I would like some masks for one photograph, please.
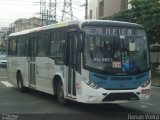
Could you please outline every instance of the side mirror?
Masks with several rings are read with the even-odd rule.
[[[85,33],[82,31],[81,30],[79,37],[78,49],[81,53],[83,51],[84,47],[84,43]]]

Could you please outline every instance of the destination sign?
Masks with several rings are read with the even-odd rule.
[[[101,35],[105,35],[118,36],[118,35],[129,36],[136,35],[135,29],[129,28],[122,28],[108,27],[103,28],[105,27],[101,28],[103,27],[94,27],[92,28],[87,28],[87,32],[88,34]]]

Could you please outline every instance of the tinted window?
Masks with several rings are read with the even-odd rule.
[[[132,28],[117,27],[111,27],[105,26],[107,27],[85,27],[86,35],[85,43],[84,56],[84,64],[88,67],[90,67],[98,70],[110,72],[114,73],[119,72],[126,72],[131,73],[140,72],[145,70],[149,68],[149,59],[148,52],[146,35],[144,30]]]
[[[66,34],[63,32],[53,32],[51,35],[51,44],[50,55],[54,57],[63,57],[64,53],[65,46],[65,42]]]
[[[8,47],[9,51],[9,55],[16,55],[17,51],[17,44],[16,39],[12,38],[14,39],[10,39],[9,42],[9,49]]]
[[[20,56],[24,56],[25,54],[25,39],[23,38],[19,38],[17,42],[17,55]]]
[[[41,32],[39,36],[38,47],[38,56],[47,56],[48,54],[48,45],[49,37],[49,33],[42,33],[41,35]]]

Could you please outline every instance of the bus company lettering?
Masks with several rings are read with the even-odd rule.
[[[90,34],[105,35],[110,35],[117,36],[117,35],[132,36],[133,34],[133,29],[125,28],[117,28],[119,29],[115,28],[91,28],[89,32]]]
[[[94,62],[111,62],[112,60],[112,58],[94,58]]]

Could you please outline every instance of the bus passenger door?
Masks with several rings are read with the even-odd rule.
[[[35,66],[36,68],[35,64],[36,50],[37,44],[36,37],[33,37],[29,38],[29,48],[28,53],[29,51],[28,56],[28,73],[29,77],[28,75],[29,81],[29,87],[35,88],[36,86],[36,82],[35,71],[36,69]]]
[[[68,60],[68,95],[73,96],[71,97],[75,97],[76,95],[76,84],[75,86],[76,82],[76,74],[75,72],[76,58],[77,42],[78,36],[77,38],[77,33],[75,32],[69,32],[67,36],[67,41],[68,55],[67,53],[68,57],[67,56]]]

